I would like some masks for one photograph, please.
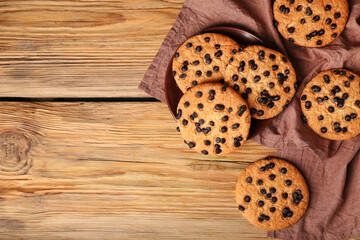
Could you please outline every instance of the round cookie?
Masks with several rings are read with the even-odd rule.
[[[279,230],[289,227],[297,222],[304,214],[308,208],[309,200],[309,193],[307,185],[302,175],[293,165],[286,161],[275,158],[267,158],[264,160],[260,160],[248,166],[241,174],[237,182],[236,189],[236,202],[239,210],[246,219],[255,226],[267,230]]]
[[[189,39],[184,43],[180,47],[175,54],[172,67],[173,71],[173,75],[179,88],[185,93],[190,88],[203,83],[210,82],[219,82],[219,80],[224,78],[226,66],[233,54],[237,52],[240,47],[238,43],[229,37],[221,34],[209,33],[197,35]]]
[[[247,47],[233,56],[233,60],[228,66],[225,73],[225,82],[235,90],[239,92],[243,98],[247,101],[252,117],[258,119],[268,119],[274,117],[283,111],[291,101],[297,89],[296,78],[296,73],[289,60],[280,53],[274,50],[259,46],[254,46]]]
[[[177,116],[177,124],[184,139],[188,146],[205,155],[224,155],[234,151],[240,147],[247,139],[249,132],[251,121],[249,110],[245,102],[240,95],[230,88],[218,83],[206,83],[192,88],[184,94],[178,105]]]
[[[344,140],[352,138],[360,134],[360,77],[357,75],[345,69],[335,69],[322,72],[313,78],[305,87],[301,96],[301,107],[307,123],[317,134],[325,138],[333,140]]]
[[[274,25],[285,39],[287,39],[292,43],[306,47],[321,47],[329,44],[337,38],[338,38],[345,28],[349,15],[349,6],[347,0],[338,0],[334,1],[328,0],[275,0],[273,5]]]

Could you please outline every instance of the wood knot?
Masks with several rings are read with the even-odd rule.
[[[23,134],[11,131],[7,131],[0,134],[0,173],[5,174],[26,174],[30,168],[32,163],[30,155],[31,143],[29,139]]]

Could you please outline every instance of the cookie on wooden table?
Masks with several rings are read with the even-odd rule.
[[[337,0],[335,1],[329,0],[275,0],[273,7],[274,20],[274,24],[283,37],[291,42],[301,46],[310,47],[321,47],[329,44],[337,38],[338,38],[345,28],[349,15],[349,8],[347,0]]]
[[[293,165],[286,161],[275,158],[269,158],[255,162],[250,165],[241,173],[236,186],[236,202],[239,210],[246,219],[255,226],[267,230],[279,230],[289,227],[299,221],[306,211],[309,203],[309,193],[307,185],[302,175]]]
[[[177,51],[173,60],[173,74],[179,88],[184,92],[197,85],[208,82],[219,82],[219,80],[224,78],[225,68],[234,53],[236,53],[240,47],[238,43],[231,38],[221,34],[211,33],[204,33],[206,34],[197,35],[187,40]]]
[[[247,47],[233,56],[233,60],[227,67],[225,75],[225,82],[235,90],[239,92],[243,98],[247,101],[252,117],[258,119],[268,119],[274,117],[283,111],[291,101],[297,89],[296,78],[296,73],[289,60],[280,53],[274,50],[259,46],[254,46]]]
[[[249,110],[245,102],[238,93],[232,89],[217,83],[206,83],[192,88],[184,94],[178,105],[177,116],[177,124],[184,139],[188,146],[205,155],[223,155],[234,151],[240,147],[247,139],[249,132],[251,121]]]
[[[360,134],[360,77],[357,75],[345,69],[335,69],[322,72],[313,78],[306,86],[303,91],[301,98],[301,107],[307,123],[317,134],[325,138],[333,140],[344,140],[352,138]]]

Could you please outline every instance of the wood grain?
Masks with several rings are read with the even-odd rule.
[[[253,227],[244,220],[237,211],[234,199],[234,189],[238,175],[249,163],[266,156],[275,154],[274,150],[263,147],[250,141],[238,152],[225,157],[206,157],[189,150],[176,130],[176,125],[164,104],[160,103],[20,103],[0,102],[0,187],[1,197],[0,226],[1,238],[6,239],[80,239],[148,239],[265,239],[266,232]]]
[[[0,97],[33,97],[37,98],[72,97],[143,97],[148,95],[140,91],[137,87],[166,35],[170,29],[180,10],[184,0],[173,0],[169,1],[159,0],[133,0],[129,1],[121,0],[103,0],[99,1],[91,0],[9,0],[0,2]]]

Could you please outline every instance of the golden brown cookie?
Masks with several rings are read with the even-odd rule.
[[[274,20],[274,24],[283,37],[287,39],[291,42],[301,46],[310,47],[321,47],[329,44],[337,38],[338,38],[345,28],[349,14],[349,8],[347,0],[284,0],[275,0],[273,7]]]
[[[301,107],[307,123],[317,134],[325,138],[333,140],[344,140],[352,138],[360,134],[360,77],[357,75],[345,69],[335,69],[322,72],[313,78],[306,86],[303,91],[301,98]]]
[[[233,60],[228,66],[225,73],[225,82],[235,90],[239,92],[243,98],[247,101],[252,117],[258,119],[268,119],[276,116],[290,103],[295,93],[297,88],[295,71],[290,62],[287,58],[277,51],[260,46],[250,46],[234,55]]]
[[[188,146],[205,155],[223,155],[234,151],[240,147],[247,139],[249,132],[251,121],[250,113],[245,101],[241,97],[241,96],[232,89],[217,83],[206,83],[192,88],[184,94],[178,105],[177,116],[177,124],[184,139]]]
[[[268,159],[258,161],[250,165],[241,173],[236,186],[236,201],[238,208],[246,219],[255,226],[267,230],[279,230],[289,227],[297,222],[306,212],[309,202],[309,193],[307,185],[302,175],[293,165],[286,161],[275,158],[266,158]]]
[[[173,60],[173,75],[179,88],[185,93],[190,88],[203,83],[212,82],[219,82],[219,80],[224,78],[225,68],[232,56],[232,55],[236,53],[240,47],[238,43],[229,37],[221,34],[209,33],[204,33],[206,34],[197,35],[187,40],[177,51]]]

